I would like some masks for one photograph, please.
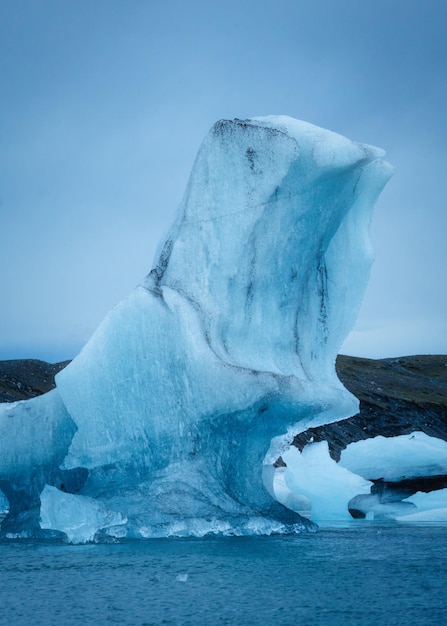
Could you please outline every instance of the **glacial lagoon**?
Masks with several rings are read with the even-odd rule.
[[[117,624],[138,626],[163,624],[180,626],[222,624],[236,625],[317,626],[380,625],[391,626],[444,626],[447,622],[447,525],[407,525],[394,522],[372,522],[361,520],[340,527],[322,528],[315,533],[275,536],[180,538],[175,539],[125,540],[116,543],[72,545],[33,541],[0,543],[2,562],[0,577],[0,625],[68,626]]]

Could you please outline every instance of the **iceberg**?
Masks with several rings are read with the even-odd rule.
[[[340,459],[337,463],[330,455],[328,441],[311,442],[304,446],[301,452],[294,446],[290,446],[281,456],[282,464],[275,470],[274,485],[276,499],[287,507],[316,522],[319,526],[343,523],[362,518],[379,520],[390,519],[402,522],[447,522],[447,442],[418,431],[409,434],[392,437],[379,436],[351,443],[341,451]]]
[[[406,499],[406,502],[413,503],[416,507],[416,512],[396,518],[400,521],[409,522],[447,522],[447,488],[434,490],[428,493],[418,492]]]
[[[348,502],[348,507],[354,517],[389,518],[401,521],[441,521],[443,515],[447,520],[447,489],[441,487],[447,486],[447,442],[438,438],[429,436],[422,432],[416,431],[409,434],[392,437],[379,436],[349,444],[341,453],[339,464],[342,468],[374,482],[369,494],[359,493]]]
[[[147,537],[214,533],[243,534],[301,531],[315,527],[304,515],[307,500],[281,494],[279,458],[287,451],[294,434],[307,428],[355,415],[359,403],[343,386],[335,374],[335,356],[356,318],[372,261],[368,232],[373,205],[393,171],[379,148],[353,142],[335,133],[285,116],[271,116],[242,120],[217,121],[200,147],[178,215],[157,253],[153,268],[139,286],[109,313],[79,355],[57,375],[54,393],[0,410],[3,458],[0,467],[0,485],[11,506],[3,527],[32,533],[38,521],[41,530],[59,531],[75,542],[106,536]]]
[[[431,437],[422,432],[416,431],[410,434],[391,437],[384,437],[380,435],[373,438],[349,444],[341,453],[339,465],[368,479],[379,479],[389,482],[397,482],[410,478],[447,475],[447,442],[438,438]]]
[[[344,523],[361,518],[381,520],[388,519],[409,522],[441,522],[447,520],[447,442],[418,431],[409,434],[390,437],[379,436],[353,442],[341,451],[338,463],[330,456],[328,441],[310,442],[300,451],[294,446],[289,447],[281,456],[282,464],[275,470],[274,481],[275,496],[280,503],[321,525]]]

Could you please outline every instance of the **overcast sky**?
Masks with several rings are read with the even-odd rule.
[[[447,101],[447,1],[433,0],[0,0],[0,359],[32,357],[53,361],[74,357],[109,309],[127,295],[150,270],[157,244],[172,221],[200,142],[217,119],[283,113],[334,130],[352,139],[382,147],[398,170],[377,203],[371,231],[376,260],[357,324],[343,348],[344,353],[373,357],[447,352],[447,213],[446,209]]]

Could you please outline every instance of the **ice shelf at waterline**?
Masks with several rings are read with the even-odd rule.
[[[72,541],[85,541],[107,535],[137,537],[204,534],[208,532],[247,534],[296,531],[312,527],[289,496],[285,506],[277,501],[275,460],[286,450],[293,434],[308,427],[355,415],[359,403],[342,385],[335,374],[335,357],[356,316],[368,278],[371,258],[368,230],[373,205],[392,172],[380,149],[353,142],[333,132],[287,117],[275,116],[216,122],[199,150],[178,216],[158,252],[154,266],[142,284],[109,313],[80,354],[56,377],[57,389],[41,397],[0,408],[0,485],[10,504],[1,530],[9,536],[61,531]]]

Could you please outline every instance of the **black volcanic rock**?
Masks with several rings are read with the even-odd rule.
[[[331,424],[309,429],[297,435],[294,439],[294,444],[301,450],[308,442],[328,440],[331,457],[339,461],[341,450],[350,443],[380,435],[388,437],[407,434],[417,430],[432,436],[447,440],[447,355],[425,355],[375,360],[341,355],[336,360],[337,373],[342,382],[360,400],[360,411],[356,416]]]
[[[10,360],[0,361],[0,402],[11,402],[29,399],[47,392],[55,387],[54,376],[71,361],[66,361],[54,364],[50,364],[44,361],[32,359],[22,359],[20,360]]]

